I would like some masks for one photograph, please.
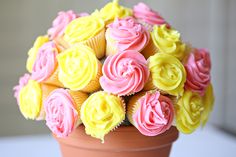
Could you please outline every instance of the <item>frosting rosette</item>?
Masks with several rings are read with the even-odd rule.
[[[47,80],[54,72],[57,67],[57,61],[56,57],[58,54],[59,53],[55,43],[52,41],[50,41],[41,46],[38,51],[37,56],[34,63],[32,70],[32,78],[33,80],[37,80],[38,82],[42,82]]]
[[[188,89],[194,92],[198,92],[200,95],[204,95],[205,91],[209,84],[211,79],[211,74],[210,76],[211,68],[211,63],[210,56],[208,51],[204,49],[194,49],[192,54],[191,52],[190,54],[185,65],[185,67],[187,74],[187,80],[185,86]]]
[[[176,126],[179,131],[186,134],[189,134],[196,130],[200,125],[201,123],[201,116],[204,109],[203,100],[202,102],[202,97],[197,93],[186,90],[181,98],[180,98],[175,106],[176,114]]]
[[[95,53],[90,47],[83,45],[78,44],[68,49],[58,55],[57,56],[59,67],[59,72],[58,77],[60,81],[65,87],[75,91],[77,90],[81,90],[85,92],[92,92],[96,91],[100,89],[99,78],[102,74],[101,69],[102,69],[102,65],[97,58],[96,59]]]
[[[106,24],[108,24],[113,21],[114,21],[115,18],[123,18],[128,16],[132,16],[132,10],[128,8],[122,7],[124,6],[119,5],[119,0],[113,0],[113,2],[110,2],[103,7],[100,11],[96,10],[94,14],[91,15],[95,16],[100,17],[104,20]]]
[[[150,136],[155,136],[165,132],[167,130],[171,127],[173,121],[174,115],[174,107],[172,102],[171,99],[166,96],[161,95],[159,91],[148,91],[150,92],[145,92],[134,95],[131,99],[128,104],[128,117],[130,121],[143,135]]]
[[[26,73],[24,75],[19,78],[19,80],[18,85],[17,85],[13,88],[14,92],[14,96],[17,100],[18,106],[19,104],[19,93],[22,88],[27,85],[29,80],[30,80],[31,77],[30,74]]]
[[[83,104],[81,110],[81,119],[83,123],[85,126],[86,133],[91,136],[102,140],[103,143],[104,141],[104,136],[121,124],[121,123],[125,118],[125,105],[120,97],[106,93],[106,92],[101,91],[92,94],[89,97]]]
[[[149,30],[151,30],[153,25],[159,25],[166,24],[168,28],[169,27],[170,27],[169,25],[161,15],[157,12],[153,10],[148,6],[144,3],[141,2],[139,3],[133,7],[133,16],[141,23],[147,26],[146,24],[151,25],[148,28],[150,27],[151,29]]]
[[[48,36],[39,36],[35,41],[33,46],[28,52],[28,56],[26,65],[26,69],[30,72],[32,72],[32,70],[35,60],[36,59],[39,48],[45,43],[49,41],[49,40]]]
[[[67,137],[80,123],[81,125],[80,116],[80,110],[82,103],[86,100],[87,96],[86,94],[78,91],[79,92],[70,92],[69,90],[60,88],[51,92],[51,93],[44,102],[44,108],[46,115],[46,124],[55,135],[59,137]]]
[[[71,45],[87,40],[95,36],[105,28],[104,23],[104,21],[100,18],[96,18],[92,16],[84,16],[86,17],[81,17],[74,20],[68,25],[67,26],[65,30],[64,39],[67,42]]]
[[[184,91],[184,84],[186,80],[186,72],[184,67],[180,61],[175,57],[168,54],[162,53],[156,53],[155,55],[151,56],[148,60],[148,66],[151,74],[151,78],[150,81],[154,86],[162,91],[167,93],[171,95],[177,96],[181,95]]]
[[[207,122],[210,114],[213,109],[214,101],[215,97],[214,99],[214,93],[212,84],[210,83],[206,89],[206,91],[203,97],[203,101],[204,109],[201,116],[202,126],[206,126],[205,125]]]
[[[82,16],[86,16],[88,15],[87,13],[83,13],[78,15],[72,10],[68,10],[70,11],[60,11],[57,16],[53,21],[52,26],[49,30],[48,28],[48,35],[50,38],[51,39],[55,39],[55,38],[63,36],[64,32],[65,29],[68,24],[75,19]]]
[[[113,47],[115,47],[116,52],[105,52],[110,54],[111,53],[113,54],[118,51],[132,50],[139,51],[139,52],[148,44],[150,36],[149,37],[149,32],[140,24],[136,22],[134,18],[130,17],[129,17],[122,19],[116,18],[114,22],[108,25],[108,28],[106,32],[107,48],[108,46]],[[109,50],[108,48],[107,51]]]
[[[146,59],[138,52],[129,50],[131,51],[126,51],[120,52],[114,55],[108,56],[105,61],[102,70],[103,75],[100,79],[100,82],[101,86],[106,92],[119,95],[120,96],[128,95],[141,91],[147,81],[149,76],[149,72]]]
[[[179,32],[171,28],[168,28],[166,24],[158,26],[156,24],[153,28],[153,32],[152,30],[151,35],[153,41],[155,45],[158,49],[158,52],[165,53],[172,55],[176,57],[181,60],[182,60],[185,54],[185,47],[186,47],[184,43],[182,43]]]

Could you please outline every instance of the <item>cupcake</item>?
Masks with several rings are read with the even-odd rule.
[[[103,75],[100,79],[100,82],[101,86],[106,92],[114,94],[121,96],[129,95],[133,94],[142,90],[149,77],[149,72],[146,59],[138,52],[132,50],[128,51],[119,52],[114,55],[108,56],[105,61],[102,70]]]
[[[185,54],[186,45],[181,41],[180,34],[179,32],[171,28],[168,28],[167,25],[163,25],[159,26],[155,25],[153,28],[153,30],[151,33],[152,40],[158,51],[158,52],[163,53],[165,53],[176,57],[180,60],[182,60],[184,58]]]
[[[26,119],[37,120],[43,120],[45,117],[45,113],[43,107],[43,102],[50,93],[53,90],[57,88],[57,87],[44,84],[41,84],[35,81],[36,80],[29,79],[26,85],[25,83],[21,88],[17,88],[18,92],[18,104],[21,112]]]
[[[56,44],[52,41],[45,43],[38,51],[37,56],[33,65],[32,72],[32,79],[37,81],[40,82],[51,84],[56,86],[63,87],[63,85],[58,79],[58,65],[56,57],[59,53],[59,51],[57,48]]]
[[[166,24],[170,29],[170,26],[161,15],[157,12],[153,10],[148,6],[144,3],[141,2],[139,3],[133,7],[133,16],[137,19],[139,23],[143,24],[149,31],[152,31],[153,26],[155,25],[159,25]]]
[[[136,51],[140,52],[146,46],[149,41],[149,32],[140,24],[136,22],[134,18],[130,17],[126,17],[128,18],[121,19],[117,18],[113,23],[109,24],[107,29],[106,32],[106,39],[107,43],[106,48],[106,56],[117,53],[119,51],[133,50]]]
[[[39,36],[35,41],[33,46],[28,52],[28,56],[26,65],[26,69],[30,72],[32,72],[33,65],[35,61],[39,48],[45,43],[49,41],[49,40],[48,36]]]
[[[94,93],[83,103],[81,110],[81,119],[85,127],[86,133],[91,136],[100,139],[104,142],[104,136],[117,127],[118,127],[125,118],[125,105],[123,101],[120,97],[114,95],[110,95],[105,92],[102,91]]]
[[[144,89],[147,90],[153,89],[153,87],[155,87],[165,93],[176,96],[180,96],[183,94],[184,90],[184,84],[186,80],[186,72],[184,67],[180,61],[175,57],[171,55],[163,53],[157,53],[149,58],[148,61],[148,66],[151,74],[150,81],[146,84]]]
[[[187,73],[187,79],[185,84],[185,88],[198,93],[202,96],[203,96],[210,82],[211,78],[211,73],[210,75],[211,69],[211,63],[210,56],[208,51],[204,49],[193,49],[193,50],[192,54],[191,52],[185,64],[185,68]]]
[[[204,106],[203,104],[202,97],[197,93],[192,92],[188,90],[186,90],[181,98],[180,98],[175,106],[175,111],[176,115],[175,116],[176,126],[179,131],[186,134],[189,134],[193,132],[200,126],[201,122],[201,117],[204,110]]]
[[[100,18],[99,18],[92,16],[84,16],[86,17],[81,17],[72,21],[65,29],[64,33],[63,40],[60,41],[60,44],[67,48],[79,43],[80,44],[82,44],[86,45],[90,47],[94,50],[96,55],[99,59],[103,57],[105,53],[105,28],[104,21]]]
[[[201,116],[201,120],[202,126],[205,126],[208,120],[210,114],[213,109],[214,105],[213,107],[214,103],[214,93],[212,84],[210,83],[206,89],[205,93],[203,97],[203,105],[204,109]]]
[[[79,91],[75,92],[65,89],[60,88],[53,91],[50,94],[44,102],[44,109],[46,114],[45,121],[46,119],[46,124],[53,133],[58,137],[67,137],[78,125],[82,123],[80,117],[80,110],[83,103],[86,99],[87,99],[88,95],[84,93]]]
[[[62,53],[61,53],[57,56],[59,67],[59,72],[58,76],[59,80],[65,87],[70,89],[74,91],[79,90],[86,92],[92,92],[96,91],[100,89],[99,79],[102,74],[102,65],[98,59],[96,58],[95,53],[90,47],[83,45],[79,44],[67,49]]]
[[[100,11],[96,10],[94,11],[96,12],[92,13],[92,16],[99,17],[100,17],[104,20],[106,25],[111,23],[112,22],[117,18],[123,18],[128,16],[132,16],[132,10],[119,5],[119,0],[113,0],[113,2],[110,2],[103,7]]]
[[[129,99],[127,114],[128,112],[128,118],[132,125],[133,124],[143,135],[148,136],[156,136],[163,133],[171,127],[173,121],[174,115],[174,107],[172,102],[171,99],[166,96],[161,95],[159,91],[151,91],[147,92],[143,92],[136,94]]]

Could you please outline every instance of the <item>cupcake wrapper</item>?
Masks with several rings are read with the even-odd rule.
[[[48,84],[59,87],[64,87],[64,85],[60,82],[58,78],[59,68],[57,67],[55,71],[54,70],[53,74],[46,80],[42,82]]]
[[[100,85],[99,80],[102,75],[102,63],[101,65],[100,61],[98,61],[98,70],[97,75],[95,79],[91,80],[87,86],[80,91],[82,91],[88,93],[94,92],[100,90],[101,86]]]
[[[116,54],[118,50],[116,46],[114,45],[116,44],[110,41],[107,41],[106,48],[106,56],[112,55]]]
[[[150,39],[148,44],[147,45],[141,52],[142,55],[143,53],[143,56],[147,59],[151,56],[157,53],[158,51],[158,49],[153,42],[152,39]]]
[[[36,119],[37,121],[42,120],[46,119],[45,118],[45,114],[44,107],[43,108],[44,104],[44,101],[53,90],[57,89],[57,87],[55,86],[53,86],[45,84],[41,84],[42,96],[42,101],[41,110],[39,115]]]
[[[102,31],[92,38],[89,39],[81,43],[88,46],[94,50],[96,54],[96,57],[99,59],[103,58],[105,54],[105,47],[106,43],[105,36],[105,27]]]
[[[146,94],[146,92],[142,92],[138,93],[131,97],[131,98],[128,103],[127,108],[127,117],[130,123],[135,126],[135,124],[133,120],[133,114],[137,111],[139,104],[137,103],[140,98]]]
[[[153,90],[157,88],[153,83],[152,79],[150,76],[149,78],[146,84],[145,84],[143,89],[146,91]]]
[[[64,50],[69,48],[70,47],[69,43],[66,42],[63,38],[63,36],[62,36],[60,37],[59,37],[55,39],[54,40],[56,44],[58,49],[59,49],[60,52]]]
[[[137,19],[138,23],[142,24],[150,33],[153,29],[153,26],[139,19],[138,20]]]

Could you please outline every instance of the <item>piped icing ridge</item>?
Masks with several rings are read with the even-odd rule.
[[[137,23],[135,19],[131,17],[127,17],[122,19],[116,18],[113,23],[109,24],[106,33],[106,38],[108,43],[110,39],[112,43],[113,40],[114,44],[111,46],[115,46],[120,51],[131,50],[140,51],[148,44],[150,36],[149,33],[141,24]]]
[[[138,52],[129,50],[131,51],[127,51],[119,52],[117,54],[109,56],[107,58],[105,61],[102,69],[103,75],[100,79],[100,82],[101,86],[106,92],[116,94],[121,96],[124,95],[128,95],[133,94],[142,90],[149,77],[149,72],[146,59]]]

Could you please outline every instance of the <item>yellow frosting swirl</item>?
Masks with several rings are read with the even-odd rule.
[[[101,91],[93,94],[89,96],[89,97],[83,104],[81,110],[81,119],[84,125],[85,125],[86,131],[87,134],[92,136],[93,137],[101,139],[104,143],[104,136],[107,134],[122,122],[125,118],[125,111],[123,102],[121,98],[114,95],[111,95],[105,92]]]
[[[20,110],[23,115],[26,119],[32,119],[32,120],[36,119],[39,115],[41,111],[42,101],[42,92],[41,87],[39,83],[33,80],[29,80],[28,84],[21,89],[19,93],[19,104]]]
[[[153,32],[152,30],[151,35],[153,41],[155,45],[161,53],[166,53],[174,56],[178,58],[179,59],[183,59],[185,52],[185,44],[181,42],[180,35],[181,34],[177,31],[171,28],[167,28],[167,27],[165,24],[160,26],[155,25],[153,28]]]
[[[118,0],[113,0],[113,2],[111,2],[105,5],[100,11],[96,10],[94,11],[96,12],[92,13],[93,16],[102,17],[102,18],[106,23],[107,24],[111,23],[116,18],[123,18],[128,16],[132,16],[132,10],[119,5]]]
[[[182,94],[184,90],[184,84],[186,80],[186,72],[183,65],[182,64],[176,57],[163,53],[158,53],[148,58],[148,63],[149,69],[151,73],[152,83],[159,89],[172,95],[179,96],[177,95],[182,95]]]
[[[78,44],[66,50],[58,55],[57,56],[59,67],[59,76],[58,74],[59,79],[63,84],[66,87],[71,89],[72,90],[81,90],[87,86],[90,82],[90,81],[95,79],[97,75],[98,71],[98,61],[95,55],[95,53],[90,47],[83,45]]]
[[[104,21],[100,18],[99,18],[92,16],[84,16],[86,17],[81,17],[74,20],[66,27],[64,34],[64,40],[70,44],[71,45],[81,42],[85,41],[95,36],[101,31],[105,28],[105,26]]]
[[[49,41],[49,40],[48,36],[39,36],[34,43],[33,47],[28,51],[28,57],[26,65],[26,69],[30,72],[32,72],[33,65],[37,56],[38,50],[43,44]]]
[[[187,134],[191,133],[196,130],[199,126],[201,122],[201,116],[204,109],[204,108],[201,96],[199,94],[191,92],[192,91],[186,90],[181,98],[180,98],[175,106],[176,112],[176,125],[179,131],[180,131]]]
[[[209,115],[211,112],[213,108],[214,102],[214,93],[212,84],[209,84],[207,88],[204,96],[203,97],[203,101],[204,109],[201,117],[202,121],[202,126],[205,126],[206,122],[207,123],[209,116]]]

